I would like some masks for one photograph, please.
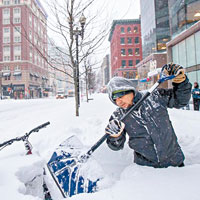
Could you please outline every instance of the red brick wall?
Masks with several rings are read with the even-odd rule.
[[[127,71],[129,67],[128,66],[128,60],[133,60],[133,68],[136,69],[135,67],[136,65],[136,60],[142,60],[142,49],[141,32],[141,28],[140,24],[117,24],[114,29],[111,41],[111,72],[112,78],[115,74],[116,70],[120,68],[122,60],[126,60]],[[140,55],[135,56],[135,48],[139,48],[140,50]],[[133,55],[131,56],[128,55],[128,49],[131,48],[133,49]],[[121,37],[125,38],[125,44],[123,45],[120,44],[120,39]],[[124,56],[121,55],[121,50],[122,48],[126,50],[126,55]],[[128,37],[132,38],[132,44],[127,44],[127,39]],[[139,37],[139,43],[137,44],[135,44],[135,37]],[[136,27],[138,28],[138,32],[136,33],[134,33],[134,27]],[[124,27],[125,33],[121,33],[121,27]],[[128,33],[127,28],[130,27],[131,29],[131,33]]]

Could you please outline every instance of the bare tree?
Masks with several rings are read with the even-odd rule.
[[[82,22],[81,27],[77,28],[79,25],[79,20],[83,14],[90,13],[90,7],[94,4],[95,0],[84,0],[86,1],[78,0],[66,0],[60,1],[52,0],[47,2],[50,9],[51,15],[53,15],[55,21],[51,21],[48,25],[51,30],[55,33],[62,42],[63,47],[67,49],[66,53],[69,58],[68,66],[72,69],[73,73],[72,75],[74,83],[75,92],[75,96],[76,116],[79,116],[79,80],[80,76],[79,69],[80,63],[82,63],[84,59],[90,55],[95,53],[101,45],[107,35],[109,31],[105,22],[106,21],[102,22],[105,24],[101,27],[104,27],[95,32],[94,30],[102,25],[98,20],[98,13],[93,14],[89,14],[84,28]],[[86,69],[85,72],[89,72]]]

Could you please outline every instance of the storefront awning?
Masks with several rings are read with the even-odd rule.
[[[14,71],[13,76],[21,76],[22,74],[22,72],[20,71]]]
[[[39,75],[36,73],[33,75],[37,78],[39,78]]]
[[[156,75],[160,74],[160,73],[162,69],[163,68],[156,68],[155,70],[148,72],[148,77],[156,76]]]
[[[48,80],[48,78],[44,76],[42,76],[43,81],[44,80]]]
[[[3,75],[3,77],[10,76],[11,73],[9,72],[4,72]]]

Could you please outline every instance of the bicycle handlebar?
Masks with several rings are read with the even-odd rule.
[[[25,139],[29,137],[31,133],[36,132],[37,132],[41,129],[45,127],[51,123],[49,122],[47,122],[33,129],[28,133],[27,133],[24,135],[23,136],[14,138],[4,142],[1,144],[0,143],[0,147],[1,147],[5,146],[10,145],[15,141],[19,141],[23,140],[21,141],[27,140]]]

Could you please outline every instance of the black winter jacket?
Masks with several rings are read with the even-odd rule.
[[[133,111],[123,122],[125,123],[125,130],[120,137],[116,138],[108,137],[107,142],[108,146],[113,150],[118,150],[123,149],[124,144],[126,139],[126,132],[129,137],[129,144],[130,148],[134,150],[134,162],[140,165],[151,166],[158,168],[166,167],[171,166],[178,166],[182,164],[184,160],[184,155],[177,141],[177,137],[176,136],[168,114],[167,108],[180,108],[185,106],[188,104],[191,94],[191,89],[192,85],[190,84],[188,79],[186,77],[186,80],[179,84],[173,84],[173,89],[158,89],[151,94],[143,103],[137,111]],[[108,86],[110,94],[115,90],[117,90],[116,85],[120,85],[121,79],[116,77],[114,83],[110,83]],[[126,111],[122,108],[118,108],[113,114],[110,119],[110,120],[114,118],[120,119]],[[142,97],[142,93],[136,92],[133,88],[134,94],[135,92],[134,103],[135,103]]]

